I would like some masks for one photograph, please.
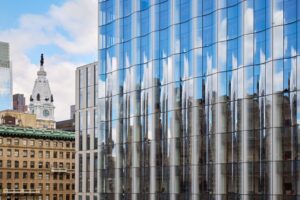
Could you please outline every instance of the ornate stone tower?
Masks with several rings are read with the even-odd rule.
[[[50,120],[54,121],[54,111],[55,107],[53,104],[54,99],[50,89],[49,83],[47,78],[47,74],[43,67],[44,63],[43,53],[42,55],[41,53],[40,69],[37,73],[38,76],[35,82],[32,94],[30,97],[30,102],[29,107],[30,113],[35,114],[36,114],[37,119],[44,120]]]

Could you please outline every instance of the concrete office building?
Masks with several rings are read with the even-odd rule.
[[[25,94],[14,94],[13,97],[13,110],[15,110],[21,112],[27,112],[28,108],[27,104],[26,106],[26,101],[24,95]]]
[[[12,72],[10,59],[9,48],[9,44],[4,42],[0,42],[0,110],[12,109]]]
[[[97,71],[98,66],[96,62],[84,66],[78,67],[76,71],[76,104],[75,108],[76,112],[76,122],[75,124],[76,136],[76,195],[78,200],[83,198],[82,196],[87,199],[94,200],[98,199],[97,165],[98,161],[98,155],[97,151],[98,143],[98,137],[96,133],[96,117],[97,87],[98,86]]]
[[[75,140],[74,133],[55,130],[47,130],[8,126],[0,125],[0,199],[5,200],[70,200],[75,199]]]
[[[227,199],[299,199],[300,195],[299,138],[300,126],[300,1],[293,0],[142,0],[99,0],[99,33],[98,106],[97,125],[99,132],[98,155],[98,189],[99,199],[206,199],[222,200]],[[79,199],[88,199],[83,193]],[[81,179],[83,186],[87,180]]]

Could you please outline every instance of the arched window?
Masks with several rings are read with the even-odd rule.
[[[53,102],[54,101],[53,96],[52,94],[51,96],[51,102]]]
[[[37,97],[37,101],[40,101],[40,94],[38,92]]]

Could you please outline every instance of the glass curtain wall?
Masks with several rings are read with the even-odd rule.
[[[234,199],[300,199],[300,145],[299,140],[300,126],[300,1],[294,0],[99,0],[99,36],[98,113],[98,187],[101,199],[213,199],[217,200]]]

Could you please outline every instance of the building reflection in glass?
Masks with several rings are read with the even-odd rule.
[[[298,138],[300,121],[300,46],[299,39],[300,16],[300,1],[294,0],[217,0],[138,0],[100,0],[99,5],[99,54],[98,123],[99,141],[98,152],[99,156],[98,182],[101,199],[213,199],[217,200],[232,199],[296,199],[300,197]]]

